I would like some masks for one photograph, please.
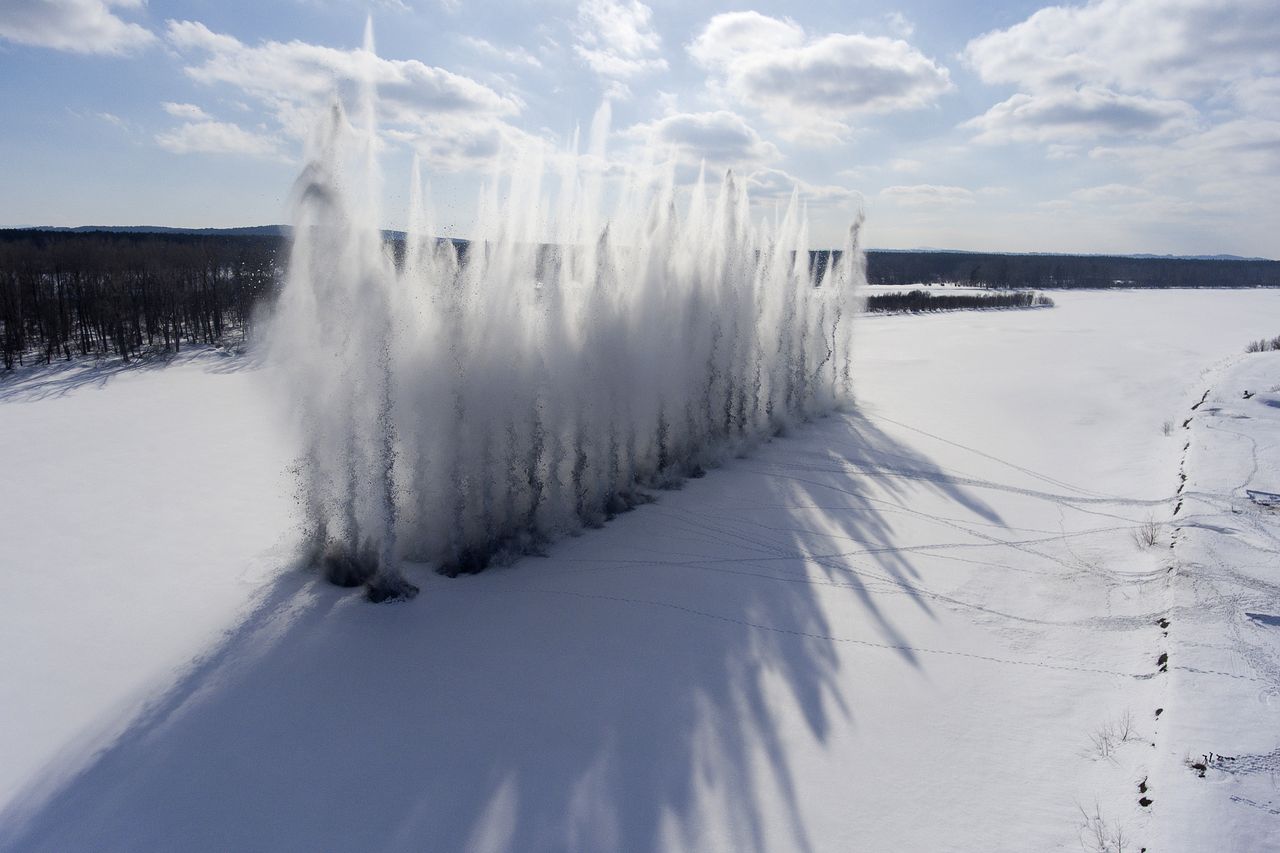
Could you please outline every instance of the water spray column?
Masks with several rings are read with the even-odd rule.
[[[310,145],[308,163],[294,190],[294,236],[285,288],[273,327],[272,357],[281,363],[285,389],[303,436],[302,487],[309,558],[319,563],[328,579],[341,586],[366,586],[370,600],[412,597],[418,590],[404,579],[398,568],[396,469],[398,431],[395,407],[394,362],[397,356],[397,274],[381,237],[379,202],[381,179],[377,158],[376,95],[373,79],[376,63],[371,26],[366,26],[357,114],[361,127],[354,128],[336,98]]]
[[[745,181],[726,174],[716,194],[700,176],[686,208],[676,187],[676,161],[650,150],[619,184],[605,178],[609,110],[602,107],[591,127],[587,151],[545,161],[542,151],[504,152],[482,197],[479,222],[463,255],[448,241],[437,241],[417,162],[412,173],[410,226],[403,264],[397,265],[380,232],[376,75],[379,67],[369,29],[357,65],[359,85],[350,120],[336,101],[319,128],[295,194],[295,231],[287,280],[269,341],[303,438],[300,475],[310,557],[336,584],[365,586],[373,600],[412,596],[417,590],[399,573],[402,558],[433,564],[446,575],[479,570],[491,561],[537,552],[548,542],[652,498],[643,490],[669,486],[786,428],[851,399],[851,321],[864,271],[856,222],[840,255],[816,282],[809,261],[806,212],[795,195],[772,225],[752,226]]]

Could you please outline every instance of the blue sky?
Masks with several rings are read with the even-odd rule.
[[[577,123],[586,126],[603,98],[613,103],[610,157],[623,164],[645,143],[675,149],[692,174],[698,162],[746,175],[754,202],[767,209],[798,187],[809,204],[815,245],[834,244],[858,205],[865,207],[870,246],[1036,251],[1280,254],[1280,7],[1272,0],[1106,0],[1046,7],[1036,3],[804,2],[734,4],[623,0],[485,3],[462,0],[280,0],[273,2],[122,0],[2,0],[0,15],[0,225],[139,224],[229,226],[288,221],[287,200],[314,110],[341,81],[369,72],[381,83],[387,226],[402,226],[407,166],[415,150],[430,176],[442,227],[465,237],[478,184],[498,154],[525,146],[562,147]],[[374,20],[378,60],[359,52],[366,16]]]

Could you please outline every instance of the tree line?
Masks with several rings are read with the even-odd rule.
[[[76,357],[116,355],[126,361],[150,351],[177,351],[187,343],[217,343],[249,334],[256,304],[275,290],[280,274],[282,238],[275,236],[227,236],[102,232],[69,233],[26,230],[0,230],[0,362],[6,370],[33,360],[48,362]]]
[[[9,368],[34,360],[113,355],[127,360],[152,351],[177,351],[185,343],[218,343],[230,337],[242,340],[250,331],[256,305],[279,290],[287,249],[287,237],[278,234],[15,230],[0,230],[0,367]],[[1280,261],[907,251],[873,251],[866,253],[869,283],[895,285],[952,283],[999,289],[1201,287],[1280,287]],[[838,252],[811,252],[811,263],[820,272]],[[403,234],[386,232],[397,259],[402,255]],[[465,259],[466,242],[454,241]]]
[[[1280,287],[1280,262],[1271,260],[1020,254],[988,254],[957,252],[911,252],[869,251],[867,255],[868,281],[872,284],[900,285],[953,283],[999,289],[1008,288],[1050,289],[1077,288],[1195,288],[1218,287]]]
[[[909,313],[949,310],[964,310],[1006,308],[1054,307],[1053,299],[1030,291],[1013,291],[993,293],[983,292],[972,293],[944,292],[935,293],[923,290],[912,290],[908,292],[873,294],[866,298],[866,312]]]

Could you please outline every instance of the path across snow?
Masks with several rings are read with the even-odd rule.
[[[287,450],[258,395],[263,384],[250,363],[197,354],[166,368],[104,377],[67,370],[0,383],[0,462],[13,498],[0,516],[0,850],[1078,850],[1087,812],[1120,829],[1135,849],[1198,850],[1186,830],[1201,815],[1223,828],[1219,850],[1275,840],[1267,779],[1276,744],[1275,529],[1254,524],[1232,537],[1224,514],[1248,475],[1247,444],[1228,404],[1248,340],[1276,334],[1280,291],[1054,293],[1058,308],[1040,311],[865,318],[859,334],[859,408],[797,430],[609,524],[558,544],[549,557],[450,581],[410,566],[423,593],[410,604],[375,607],[288,566],[294,528]],[[1250,774],[1217,767],[1200,780],[1173,752],[1189,746],[1252,758]],[[1194,436],[1176,548],[1168,548],[1187,432]],[[1162,525],[1158,547],[1139,547],[1132,532],[1150,519]],[[1179,428],[1207,386],[1223,396]],[[1247,412],[1259,428],[1275,415],[1262,400]],[[1153,805],[1139,806],[1138,782],[1148,778]],[[1218,668],[1254,681],[1182,670]],[[1207,594],[1217,609],[1188,619]]]
[[[1159,749],[1158,774],[1153,774],[1153,808],[1160,809],[1158,841],[1160,849],[1280,850],[1280,598],[1280,510],[1260,505],[1249,498],[1249,489],[1280,493],[1280,353],[1251,354],[1207,378],[1208,391],[1179,434],[1186,448],[1182,470],[1186,476],[1175,524],[1167,639],[1170,672],[1165,688],[1166,706],[1156,740]]]

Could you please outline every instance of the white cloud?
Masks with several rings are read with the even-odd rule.
[[[1234,103],[1241,111],[1255,115],[1280,115],[1280,75],[1251,78],[1239,78],[1226,84],[1227,92]]]
[[[667,62],[660,54],[662,40],[652,25],[652,9],[637,0],[583,0],[578,9],[575,52],[599,76],[613,79],[634,77],[645,73],[666,70]]]
[[[201,84],[231,86],[270,111],[285,136],[298,140],[306,137],[314,123],[314,109],[333,93],[349,97],[358,82],[370,80],[377,85],[380,120],[388,138],[412,141],[433,168],[454,169],[486,163],[504,140],[523,137],[504,120],[524,107],[517,97],[502,94],[470,78],[414,60],[385,59],[361,49],[347,50],[296,41],[248,45],[231,36],[215,33],[199,22],[169,21],[167,31],[168,42],[185,55],[194,55],[184,69],[186,74]],[[229,146],[253,147],[246,139],[234,139],[232,131],[208,129]],[[187,136],[165,137],[176,144],[184,144]]]
[[[1242,200],[1250,196],[1273,198],[1280,187],[1280,120],[1243,118],[1226,122],[1198,133],[1190,134],[1171,143],[1159,145],[1099,146],[1090,151],[1090,158],[1115,163],[1152,179],[1185,186],[1205,188],[1228,195],[1238,194]]]
[[[208,121],[211,117],[202,109],[197,105],[185,103],[164,102],[162,106],[166,113],[177,118],[193,121]]]
[[[464,36],[459,40],[478,53],[491,58],[515,65],[526,65],[531,67],[540,68],[543,64],[538,58],[521,47],[505,47],[497,45],[485,39],[471,36]]]
[[[897,158],[889,160],[888,168],[893,171],[901,173],[917,173],[923,169],[924,164],[918,160],[903,158]]]
[[[330,93],[339,85],[370,79],[377,85],[381,104],[395,115],[417,111],[506,114],[518,112],[521,105],[515,98],[501,95],[474,80],[415,60],[396,60],[379,57],[362,50],[344,50],[297,41],[283,42],[269,41],[251,47],[230,36],[213,33],[201,23],[169,21],[167,34],[170,43],[182,51],[200,51],[209,55],[202,64],[186,66],[186,73],[198,82],[228,84],[266,101],[313,101]]]
[[[663,148],[674,148],[684,162],[695,164],[703,160],[717,167],[739,167],[763,164],[777,160],[781,155],[774,144],[766,141],[741,117],[733,112],[723,110],[703,113],[674,113],[652,122],[636,125],[623,132],[624,137]]]
[[[1075,159],[1079,157],[1084,153],[1080,143],[1077,141],[1069,142],[1058,141],[1047,143],[1045,147],[1045,155],[1047,159],[1052,160],[1067,161]]]
[[[1016,25],[971,39],[962,58],[986,83],[1015,85],[1021,92],[966,124],[984,141],[1036,141],[1053,145],[1052,156],[1074,157],[1081,141],[1113,136],[1113,147],[1124,136],[1140,144],[1153,135],[1179,139],[1203,132],[1210,121],[1229,123],[1247,117],[1272,117],[1280,106],[1280,20],[1273,0],[1235,0],[1227,5],[1217,0],[1093,0],[1081,6],[1047,6]]]
[[[929,106],[953,87],[948,71],[902,40],[861,34],[831,34],[809,39],[802,28],[792,20],[771,18],[752,11],[715,15],[688,48],[690,55],[713,74],[716,82],[731,99],[761,111],[787,136],[808,143],[827,143],[846,138],[852,129],[845,122],[857,114],[913,109]]]
[[[806,41],[803,28],[791,19],[776,19],[754,11],[717,14],[708,23],[701,34],[688,46],[688,51],[693,58],[707,68],[723,68],[738,59],[775,50],[797,49]]]
[[[1073,210],[1095,217],[1103,217],[1124,221],[1159,222],[1195,214],[1206,214],[1215,212],[1212,204],[1204,204],[1166,194],[1156,193],[1146,188],[1127,184],[1113,183],[1072,191],[1067,198],[1039,204],[1042,209],[1064,211]]]
[[[1139,187],[1123,184],[1113,183],[1074,191],[1069,195],[1073,200],[1090,204],[1109,204],[1142,201],[1151,198],[1152,194],[1149,190]]]
[[[548,159],[557,156],[559,152],[546,139],[530,134],[507,123],[485,116],[450,115],[429,117],[413,127],[387,130],[384,135],[408,145],[436,170],[454,172],[484,170],[491,166],[495,158],[504,153],[540,149]]]
[[[1228,80],[1264,73],[1280,73],[1280,18],[1273,0],[1234,0],[1228,5],[1216,0],[1094,0],[1082,6],[1049,6],[1008,29],[993,31],[970,41],[962,56],[985,82],[1014,84],[1024,89],[1090,84],[1150,93],[1161,98],[1190,99],[1213,93]]]
[[[1280,196],[1280,120],[1248,117],[1228,121],[1163,144],[1112,145],[1095,147],[1088,154],[1094,162],[1140,183],[1151,194],[1145,198],[1136,193],[1125,199],[1118,188],[1091,188],[1073,199],[1116,214],[1117,225],[1127,226],[1137,222],[1149,227],[1183,227],[1194,218],[1198,235],[1209,235],[1222,246],[1271,246],[1280,223],[1277,219],[1275,199]],[[1267,251],[1254,248],[1245,251],[1263,254]]]
[[[784,171],[776,168],[757,169],[748,176],[747,185],[749,196],[753,203],[769,203],[785,201],[796,191],[800,200],[812,206],[849,205],[861,202],[861,195],[855,191],[845,187],[834,185],[816,185],[795,177]]]
[[[96,115],[104,121],[122,130],[129,130],[129,125],[125,120],[115,114],[108,112],[100,112]]]
[[[0,38],[22,44],[86,54],[125,54],[146,46],[157,39],[152,32],[141,25],[124,21],[113,12],[114,8],[137,10],[143,7],[143,0],[5,0],[0,5]]]
[[[1083,87],[1035,94],[1017,94],[991,108],[984,114],[967,121],[961,126],[977,132],[977,141],[991,143],[1031,141],[1053,143],[1112,135],[1147,137],[1180,133],[1195,129],[1198,111],[1183,101],[1158,99],[1140,95],[1128,95],[1097,87]]]
[[[892,186],[882,189],[878,194],[880,198],[902,207],[932,207],[970,205],[975,203],[975,192],[962,187],[942,185],[920,184],[905,186]]]
[[[669,151],[677,158],[676,178],[678,185],[692,184],[703,165],[712,177],[731,171],[743,178],[752,204],[773,204],[787,201],[795,190],[807,204],[822,206],[849,203],[862,197],[844,186],[814,184],[792,175],[776,166],[783,156],[775,144],[766,140],[740,115],[728,110],[703,112],[671,112],[655,121],[633,125],[617,134],[627,147],[613,156],[613,167],[618,168],[630,162],[648,159],[639,155],[638,149],[645,146],[661,160]]]
[[[175,129],[158,134],[155,139],[162,148],[178,154],[196,153],[233,154],[260,157],[280,157],[278,141],[273,138],[248,131],[235,124],[214,121],[187,122]]]
[[[889,31],[901,38],[908,38],[914,33],[915,27],[913,22],[902,13],[894,11],[885,16],[885,20]]]

